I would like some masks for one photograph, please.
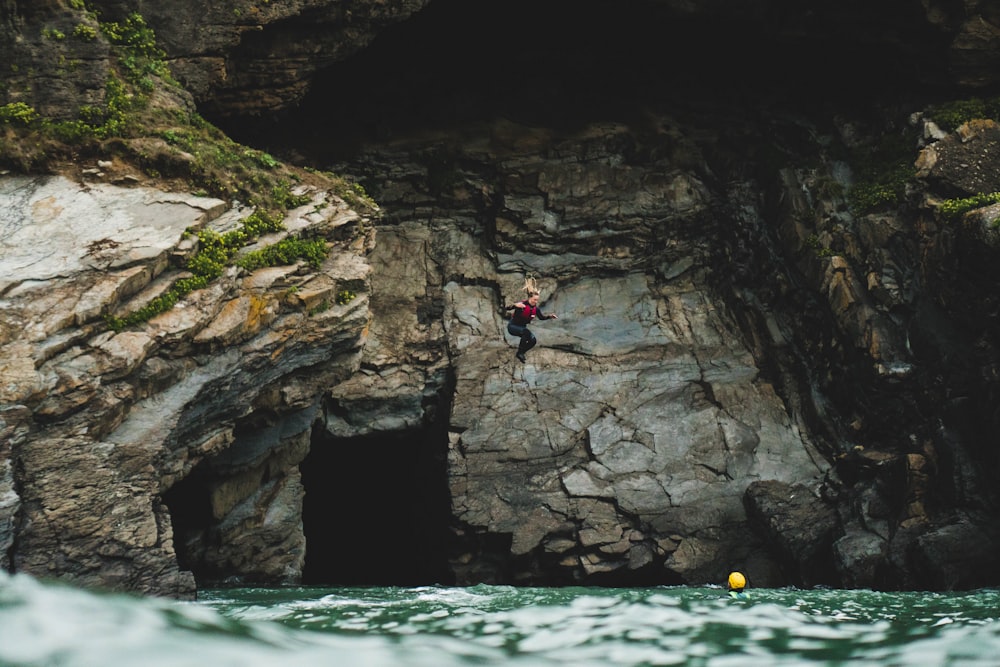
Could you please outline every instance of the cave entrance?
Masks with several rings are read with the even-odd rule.
[[[212,511],[210,483],[202,473],[206,466],[199,465],[185,478],[178,482],[163,494],[163,501],[170,515],[174,539],[174,546],[179,568],[192,572],[198,585],[202,586],[210,575],[202,560],[204,549],[201,545],[204,535],[215,523]]]
[[[307,549],[302,583],[309,585],[347,585],[408,586],[452,583],[446,552],[450,506],[446,473],[446,441],[439,427],[349,438],[334,438],[319,426],[314,432],[310,453],[300,466],[305,493],[302,516]]]

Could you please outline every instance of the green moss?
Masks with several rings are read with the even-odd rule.
[[[155,97],[160,89],[181,88],[170,73],[153,32],[138,13],[123,21],[102,23],[83,0],[71,0],[71,8],[87,12],[73,33],[80,39],[106,39],[111,48],[112,64],[102,104],[81,106],[75,119],[45,118],[29,105],[21,102],[0,106],[0,121],[6,132],[0,144],[0,164],[25,172],[48,172],[51,164],[114,155],[152,177],[186,182],[185,190],[229,201],[240,201],[254,208],[236,230],[221,234],[206,230],[198,232],[198,250],[178,269],[185,269],[192,275],[179,279],[164,293],[141,308],[122,317],[107,316],[106,321],[115,331],[139,324],[169,309],[192,291],[207,286],[233,264],[240,249],[264,235],[283,230],[286,211],[311,202],[311,196],[293,193],[293,186],[302,177],[268,153],[238,144],[202,117],[170,102],[183,92]],[[304,261],[318,267],[327,253],[326,242],[319,240],[287,239],[242,257],[237,264],[245,269]],[[326,185],[360,208],[378,209],[360,186],[351,186],[331,174]]]
[[[337,194],[346,202],[353,207],[374,209],[378,209],[376,202],[367,193],[361,184],[357,183],[351,183],[346,185],[344,189]]]
[[[192,291],[206,287],[210,283],[208,279],[202,276],[193,276],[178,280],[167,292],[153,299],[143,307],[123,317],[107,316],[105,319],[109,327],[115,331],[120,331],[148,320],[156,315],[171,309],[181,299]]]
[[[263,203],[242,220],[239,228],[220,234],[210,230],[197,231],[198,249],[185,263],[185,267],[195,277],[180,281],[166,294],[135,312],[123,317],[106,317],[109,326],[116,330],[141,323],[169,309],[192,289],[203,287],[222,275],[227,266],[235,265],[247,270],[294,263],[302,259],[317,268],[329,252],[324,240],[304,240],[296,238],[286,238],[274,244],[247,254],[234,262],[234,258],[240,249],[263,235],[284,230],[284,214],[288,201],[306,203],[308,196],[292,196],[286,183],[280,182],[271,196],[260,198],[276,208],[266,208]]]
[[[232,260],[241,247],[253,239],[245,224],[240,228],[221,235],[210,230],[198,231],[199,249],[186,261],[185,268],[194,275],[179,280],[166,292],[139,309],[124,316],[107,316],[105,320],[110,328],[117,331],[146,322],[151,318],[169,310],[181,299],[192,291],[203,288],[222,275],[226,267],[233,264]],[[235,265],[246,270],[253,270],[264,267],[292,264],[302,259],[317,268],[328,253],[326,242],[322,240],[305,240],[297,238],[287,238],[274,244],[247,254],[236,261]]]
[[[26,126],[32,125],[38,118],[38,113],[30,106],[21,102],[16,102],[0,106],[0,123],[9,124],[18,124]]]
[[[221,275],[233,256],[247,239],[245,233],[240,229],[221,235],[210,230],[203,230],[198,233],[199,247],[198,251],[187,260],[186,268],[197,276],[201,276],[210,281],[216,279]]]
[[[252,157],[254,157],[259,163],[262,166],[269,169],[273,169],[279,165],[278,161],[270,155],[264,152],[258,151],[254,151],[251,149],[247,149]]]
[[[243,228],[249,237],[256,238],[261,235],[278,231],[283,228],[283,215],[278,211],[270,211],[262,208],[258,208],[243,220]]]
[[[93,41],[97,39],[98,33],[97,29],[90,25],[84,24],[81,23],[75,26],[73,33],[73,37],[87,41]]]
[[[323,300],[321,303],[315,306],[308,311],[308,315],[311,317],[317,315],[326,311],[330,309],[330,304],[327,300]]]
[[[927,111],[927,117],[947,132],[953,131],[966,122],[976,119],[987,119],[1000,120],[1000,96],[986,99],[975,97],[969,99],[953,101],[932,106]]]
[[[288,265],[304,259],[311,265],[318,268],[328,253],[326,242],[322,240],[305,240],[297,238],[287,238],[277,243],[244,255],[235,264],[247,270],[254,270],[265,267],[272,266]]]
[[[820,243],[819,238],[816,234],[812,234],[806,238],[805,245],[812,250],[812,251],[817,258],[828,258],[834,256],[836,253],[831,248],[824,246]]]
[[[910,174],[901,173],[897,175],[889,175],[890,180],[886,182],[858,182],[851,188],[848,200],[851,207],[856,213],[864,213],[877,210],[895,207],[902,201],[905,190],[905,183]]]
[[[152,85],[150,75],[166,79],[171,78],[164,60],[165,52],[157,46],[154,32],[145,22],[141,15],[133,13],[123,23],[113,22],[101,23],[99,27],[110,43],[119,49],[118,62],[127,74],[129,81],[145,89]]]
[[[946,200],[939,204],[937,209],[942,218],[947,221],[954,221],[959,220],[966,212],[994,204],[1000,203],[1000,191],[988,194],[978,194],[972,197]]]
[[[885,137],[874,146],[852,152],[850,160],[857,179],[848,192],[848,202],[853,211],[859,214],[881,209],[896,207],[903,203],[907,184],[915,178],[913,147],[915,145],[913,133],[909,131],[899,135],[892,135]]]
[[[289,183],[283,181],[279,181],[272,191],[272,200],[274,204],[284,209],[292,209],[297,208],[306,204],[311,200],[310,196],[306,194],[296,195],[291,192],[291,187]]]
[[[335,194],[355,209],[376,211],[379,209],[378,205],[361,184],[356,182],[350,182],[331,172],[323,172],[307,167],[306,170],[312,173],[321,173],[332,181],[335,185],[334,190]]]

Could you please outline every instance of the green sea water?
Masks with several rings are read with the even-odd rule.
[[[1000,590],[984,590],[961,593],[884,593],[860,590],[755,589],[748,600],[731,601],[721,588],[675,587],[633,588],[518,588],[505,586],[236,589],[203,590],[195,603],[94,592],[0,573],[0,666],[85,666],[92,667],[197,665],[255,667],[524,665],[552,667],[679,665],[731,666],[760,665],[1000,665]]]

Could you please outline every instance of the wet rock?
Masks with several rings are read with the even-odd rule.
[[[798,584],[806,586],[836,583],[830,572],[830,548],[835,537],[839,532],[839,521],[836,511],[808,488],[799,484],[789,484],[776,481],[753,482],[747,489],[744,499],[751,522],[763,535],[768,544],[780,555],[780,559]]]

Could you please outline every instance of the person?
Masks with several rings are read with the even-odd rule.
[[[528,327],[535,317],[541,320],[558,319],[556,314],[543,314],[538,305],[540,294],[533,278],[528,277],[525,282],[525,290],[527,298],[506,307],[504,311],[512,313],[506,329],[510,334],[520,339],[515,357],[524,364],[526,360],[525,353],[537,344],[537,339]]]
[[[746,583],[746,579],[744,575],[738,571],[734,571],[729,574],[728,581],[729,597],[736,599],[747,599],[747,595],[745,591]]]

